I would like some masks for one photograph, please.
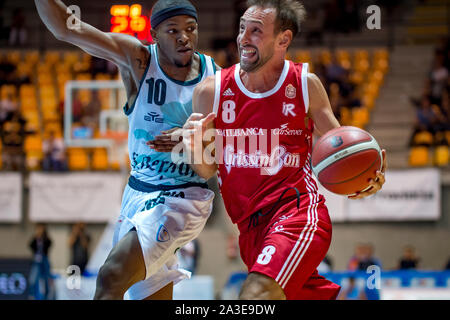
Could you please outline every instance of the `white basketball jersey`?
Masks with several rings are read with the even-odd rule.
[[[179,81],[171,78],[163,71],[159,64],[157,45],[149,45],[151,58],[140,84],[139,90],[135,103],[130,107],[126,105],[124,109],[129,121],[129,130],[128,147],[131,165],[131,174],[134,179],[134,186],[139,185],[139,182],[162,185],[161,184],[172,186],[189,183],[202,183],[206,182],[193,171],[189,165],[183,162],[172,163],[171,153],[163,153],[152,150],[146,143],[165,130],[175,127],[182,127],[192,112],[192,97],[195,86],[207,77],[215,74],[215,66],[214,61],[211,57],[196,53],[200,57],[201,71],[196,79],[186,82]]]

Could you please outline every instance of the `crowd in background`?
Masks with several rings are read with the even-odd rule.
[[[450,37],[443,38],[435,50],[432,65],[425,81],[421,96],[410,99],[415,107],[416,116],[414,129],[410,141],[410,146],[417,146],[424,145],[428,147],[444,145],[449,146],[449,138],[445,133],[450,131],[450,76],[449,72],[450,68]]]

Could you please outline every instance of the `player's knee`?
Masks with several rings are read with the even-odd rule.
[[[265,275],[257,273],[250,273],[244,283],[241,291],[239,299],[244,300],[285,300],[286,298],[283,290],[275,280]]]

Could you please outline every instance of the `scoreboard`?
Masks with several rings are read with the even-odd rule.
[[[149,15],[142,14],[142,6],[139,4],[135,4],[131,5],[115,5],[111,6],[110,10],[111,16],[111,27],[110,31],[115,33],[119,33],[128,34],[137,37],[139,40],[144,41],[151,43],[152,39],[150,32],[151,27],[150,22]]]

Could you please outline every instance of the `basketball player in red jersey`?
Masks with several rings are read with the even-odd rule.
[[[193,98],[193,113],[183,128],[193,136],[198,132],[215,127],[215,163],[207,164],[207,159],[191,165],[198,174],[207,179],[213,176],[217,170],[221,192],[228,213],[240,231],[239,242],[242,259],[248,267],[249,274],[240,293],[240,299],[335,299],[338,294],[340,287],[319,275],[316,269],[327,253],[331,240],[332,228],[324,197],[318,193],[317,186],[313,178],[310,163],[313,131],[319,135],[340,126],[333,114],[326,92],[317,76],[308,72],[308,64],[291,62],[284,59],[290,43],[299,30],[300,23],[304,16],[304,7],[296,0],[248,0],[248,10],[242,16],[237,40],[240,56],[240,63],[230,68],[219,71],[196,87]],[[370,182],[372,188],[353,197],[360,198],[373,194],[380,190],[385,181],[384,174],[386,163],[385,150],[383,150],[383,168],[378,172],[375,180]],[[183,140],[192,156],[204,151],[208,142],[198,143],[191,138]]]

